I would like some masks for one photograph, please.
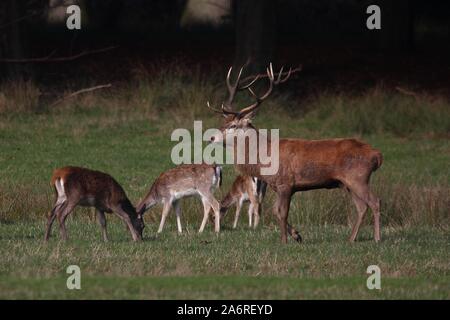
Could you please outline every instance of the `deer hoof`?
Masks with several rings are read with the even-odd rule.
[[[293,236],[294,240],[295,240],[299,243],[300,243],[302,242],[302,238],[300,234],[297,232],[294,234],[294,238]]]

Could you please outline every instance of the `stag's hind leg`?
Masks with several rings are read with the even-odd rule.
[[[354,203],[356,207],[357,213],[357,217],[355,222],[354,223],[349,241],[354,242],[358,233],[361,223],[367,210],[367,206],[366,202],[362,200],[352,192],[350,191],[351,196]]]
[[[380,230],[380,201],[378,197],[373,194],[369,187],[368,182],[368,178],[366,181],[357,183],[349,184],[348,187],[353,195],[354,195],[361,201],[365,203],[366,207],[369,206],[373,213],[374,219],[374,238],[376,242],[381,241]],[[357,223],[360,220],[358,215]],[[362,203],[360,206],[363,207]]]
[[[372,211],[374,216],[374,238],[376,242],[380,241],[381,240],[380,227],[380,199],[376,196],[369,190],[369,197],[368,204]]]

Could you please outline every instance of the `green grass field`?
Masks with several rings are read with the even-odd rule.
[[[347,238],[351,232],[346,217],[354,211],[351,202],[341,190],[319,190],[296,195],[291,205],[290,222],[301,231],[304,243],[280,244],[278,227],[271,213],[273,195],[270,191],[263,206],[263,222],[257,230],[248,230],[244,210],[237,230],[230,230],[233,209],[226,218],[220,236],[215,236],[210,225],[202,236],[196,233],[201,221],[201,205],[197,199],[187,199],[183,205],[183,223],[187,230],[182,236],[176,233],[174,214],[170,215],[163,234],[156,236],[160,207],[146,214],[145,242],[133,244],[123,225],[113,216],[107,216],[111,242],[101,242],[100,229],[89,209],[78,209],[68,220],[69,243],[60,242],[56,223],[49,244],[43,244],[45,218],[53,203],[53,192],[48,183],[53,169],[66,165],[78,165],[108,172],[122,184],[133,202],[140,200],[160,172],[171,167],[170,154],[173,144],[169,136],[175,128],[193,128],[193,119],[204,120],[204,128],[217,126],[220,122],[204,106],[207,99],[219,100],[220,94],[196,75],[193,81],[157,78],[162,84],[146,83],[118,92],[95,93],[68,101],[53,110],[34,108],[34,90],[21,87],[20,95],[13,96],[13,90],[1,88],[0,107],[0,298],[79,299],[130,298],[259,299],[347,298],[358,299],[401,298],[450,299],[450,236],[449,232],[450,184],[450,106],[447,100],[425,97],[423,101],[393,93],[376,90],[355,97],[329,94],[302,104],[301,113],[293,110],[297,102],[283,95],[269,102],[258,115],[254,125],[261,128],[279,128],[282,137],[322,138],[351,136],[363,139],[382,151],[384,164],[373,176],[372,187],[382,200],[382,243],[373,243],[370,211],[357,243],[349,244]],[[72,264],[80,265],[82,275],[82,291],[71,291],[66,288],[66,267]],[[378,265],[381,269],[382,289],[370,291],[366,287],[368,265]],[[216,195],[220,199],[228,189],[235,176],[233,168],[226,165],[223,185]],[[171,81],[172,91],[164,90],[164,81]],[[12,111],[13,101],[21,113]]]
[[[111,241],[105,244],[101,242],[99,229],[95,224],[84,221],[70,221],[71,241],[66,244],[55,239],[45,246],[42,241],[44,223],[21,223],[1,226],[1,255],[0,298],[52,298],[56,299],[69,298],[95,299],[100,298],[121,298],[244,299],[357,298],[371,299],[382,298],[421,298],[450,299],[449,282],[449,240],[447,232],[425,228],[383,228],[384,241],[377,245],[372,242],[370,229],[364,228],[359,243],[348,244],[345,240],[349,232],[348,228],[335,226],[309,226],[302,228],[305,241],[300,245],[293,242],[286,246],[280,246],[277,227],[269,224],[256,231],[242,227],[237,230],[225,229],[218,237],[210,230],[201,235],[196,234],[197,224],[188,224],[189,233],[177,235],[175,225],[168,225],[165,233],[155,238],[156,226],[149,226],[144,243],[132,244],[123,226],[117,223],[110,225]],[[81,291],[66,289],[66,267],[73,264],[81,268]],[[366,286],[366,268],[374,263],[381,268],[381,290],[368,290]]]

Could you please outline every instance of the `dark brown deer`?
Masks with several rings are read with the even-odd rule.
[[[253,227],[255,228],[258,226],[261,214],[261,207],[266,191],[267,184],[263,181],[257,178],[249,176],[239,175],[234,181],[229,191],[221,202],[221,206],[220,210],[222,219],[228,210],[232,205],[236,205],[236,210],[233,224],[233,228],[236,228],[242,207],[245,202],[249,202],[248,214],[249,222],[249,227]]]
[[[142,240],[142,232],[144,228],[144,223],[142,217],[136,213],[135,209],[127,197],[125,192],[116,180],[106,173],[91,170],[84,168],[68,166],[54,170],[51,180],[51,184],[54,188],[55,192],[55,204],[48,218],[47,227],[45,235],[45,242],[49,239],[52,225],[56,217],[58,218],[61,236],[62,240],[67,240],[67,234],[65,224],[66,218],[74,209],[77,205],[96,208],[97,217],[102,230],[102,234],[105,241],[108,240],[107,234],[105,213],[114,213],[125,222],[129,230],[134,241]]]
[[[354,203],[358,214],[350,236],[350,241],[355,241],[361,222],[369,206],[374,214],[374,238],[377,243],[380,239],[380,201],[369,188],[370,175],[382,165],[382,153],[368,144],[355,139],[306,140],[300,139],[279,139],[279,165],[277,174],[267,175],[262,175],[261,170],[264,165],[259,161],[255,165],[248,162],[235,165],[240,173],[256,177],[266,182],[276,192],[276,199],[274,207],[274,213],[279,220],[281,232],[281,241],[286,244],[288,232],[296,241],[301,241],[301,236],[288,222],[288,214],[292,195],[296,192],[324,188],[342,188],[349,192]],[[227,134],[244,134],[248,130],[256,130],[251,121],[262,102],[272,94],[273,87],[288,80],[293,70],[283,73],[283,67],[275,78],[271,63],[264,76],[256,76],[247,84],[241,84],[240,78],[242,69],[233,85],[230,80],[232,69],[230,67],[226,80],[229,93],[229,98],[226,105],[222,104],[221,110],[213,109],[208,102],[208,107],[218,113],[222,114],[225,118],[219,134],[212,137],[211,141],[235,148],[234,153],[238,152],[236,143],[228,143]],[[257,101],[239,111],[233,111],[231,107],[236,93],[241,90],[246,90]],[[257,96],[251,87],[258,78],[268,78],[268,90],[261,96]],[[268,146],[266,150],[270,150],[271,141],[261,133],[257,131],[258,141],[266,138]],[[249,147],[242,152],[249,158]]]

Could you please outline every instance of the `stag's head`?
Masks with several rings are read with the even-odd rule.
[[[273,90],[273,87],[288,80],[292,73],[301,70],[301,67],[293,70],[289,68],[289,71],[283,73],[283,67],[277,75],[274,74],[272,64],[266,69],[266,74],[246,77],[245,79],[241,80],[243,68],[241,68],[234,83],[231,82],[232,66],[229,70],[226,79],[226,83],[228,90],[229,96],[226,102],[223,103],[220,110],[212,108],[208,101],[207,106],[215,112],[222,115],[224,119],[222,125],[219,129],[221,133],[211,137],[211,142],[226,144],[226,137],[229,135],[234,135],[237,129],[244,133],[250,129],[255,129],[251,122],[262,102],[270,96]],[[247,91],[250,96],[255,100],[251,105],[245,107],[239,111],[233,111],[232,107],[237,91]],[[256,80],[266,78],[268,81],[268,88],[264,94],[259,97],[251,87],[258,81]]]

